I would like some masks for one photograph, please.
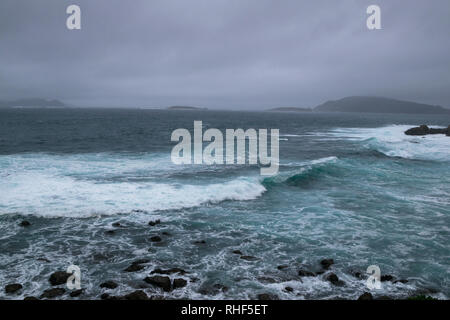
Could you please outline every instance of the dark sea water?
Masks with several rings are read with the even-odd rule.
[[[450,138],[445,136],[409,137],[402,134],[407,128],[424,123],[437,126],[449,126],[450,116],[363,114],[218,112],[99,109],[94,110],[72,109],[17,109],[0,111],[0,284],[21,283],[25,287],[16,295],[7,295],[0,289],[0,298],[7,299],[37,296],[50,287],[49,274],[75,264],[81,268],[84,293],[80,298],[99,298],[104,291],[117,296],[142,288],[148,295],[161,295],[167,298],[216,299],[252,299],[261,293],[271,293],[282,299],[355,299],[366,290],[366,280],[355,277],[354,272],[364,273],[369,265],[379,265],[382,274],[390,274],[409,283],[383,282],[382,289],[371,292],[376,296],[403,298],[417,294],[427,294],[441,299],[450,297]],[[241,128],[280,128],[280,173],[273,177],[261,177],[258,166],[235,166],[173,165],[170,159],[172,131],[178,128],[193,129],[193,120],[202,120],[204,128],[232,129]],[[142,280],[155,268],[166,268],[180,267],[189,273],[169,276],[189,280],[186,287],[165,293]],[[321,271],[320,259],[332,258],[336,263],[330,268],[346,285],[336,286],[325,280],[326,273],[315,277],[298,277],[298,270]],[[149,259],[144,269],[137,272],[123,272],[125,268],[137,259]],[[120,285],[114,290],[101,289],[98,285],[107,280],[114,280]],[[255,262],[242,259],[233,250],[258,258]],[[26,218],[31,224],[28,228],[20,227],[19,223]],[[157,235],[163,239],[160,243],[151,242],[150,238]],[[149,226],[148,221],[160,219],[162,224]],[[281,271],[276,268],[281,265],[289,266]],[[112,227],[118,221],[121,227]]]

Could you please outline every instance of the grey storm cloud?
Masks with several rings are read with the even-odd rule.
[[[281,106],[312,107],[327,100],[352,95],[378,95],[446,106],[450,106],[450,2],[446,0],[423,1],[377,0],[270,0],[37,0],[1,0],[0,5],[0,100],[28,97],[56,98],[77,106],[149,106],[194,105],[214,108],[253,109]],[[366,8],[372,4],[380,5],[382,13],[382,30],[368,30],[366,26]],[[80,5],[82,14],[82,30],[66,29],[66,8],[72,4]]]

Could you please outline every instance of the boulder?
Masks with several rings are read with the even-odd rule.
[[[162,240],[162,238],[158,236],[154,236],[149,239],[153,242],[161,242]]]
[[[20,284],[16,283],[12,284],[9,284],[5,286],[5,293],[7,294],[11,294],[15,293],[23,288],[24,287]]]
[[[151,221],[147,224],[150,226],[155,226],[161,223],[162,222],[158,219],[159,220]]]
[[[66,290],[62,288],[54,288],[50,289],[46,289],[40,297],[42,300],[43,298],[50,299],[61,296],[66,292]]]
[[[406,136],[407,135],[416,136],[420,136],[432,134],[444,134],[448,136],[450,135],[450,126],[446,128],[441,129],[439,128],[430,128],[426,125],[420,125],[422,126],[412,128],[405,131]]]
[[[187,281],[186,280],[181,278],[176,278],[178,279],[174,279],[173,284],[173,289],[182,288],[186,286],[187,285]]]
[[[80,289],[73,291],[70,293],[70,297],[77,297],[81,295],[84,291],[84,289]]]
[[[357,300],[365,301],[369,300],[373,300],[373,297],[371,293],[366,292],[362,294]]]
[[[137,290],[124,296],[123,298],[126,300],[150,300],[150,299],[145,292],[141,290]]]
[[[301,277],[312,277],[316,276],[316,274],[310,271],[301,269],[298,271],[298,275]]]
[[[27,227],[31,226],[31,223],[28,221],[25,220],[23,221],[18,225],[22,227]]]
[[[169,292],[171,289],[171,282],[169,277],[165,276],[154,276],[150,277],[147,277],[143,280],[146,282],[153,285],[162,288],[164,291]]]
[[[330,266],[334,264],[334,260],[332,259],[324,259],[320,261],[320,263],[324,270],[325,268],[326,270],[330,268]]]
[[[118,287],[118,284],[116,282],[109,280],[111,281],[102,282],[104,283],[100,284],[100,288],[113,289],[114,289]]]
[[[341,280],[340,280],[336,274],[332,273],[329,273],[325,278],[325,280],[331,283],[336,286],[343,286],[345,283]]]
[[[391,275],[381,275],[380,279],[382,283],[383,282],[388,282],[386,281],[392,282],[394,279],[395,278]]]
[[[68,278],[72,275],[71,274],[64,271],[57,271],[50,275],[49,280],[50,284],[53,286],[61,285],[66,283]]]

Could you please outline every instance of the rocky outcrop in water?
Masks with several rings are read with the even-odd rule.
[[[445,134],[446,136],[450,136],[450,125],[446,128],[430,128],[426,125],[420,125],[422,126],[412,128],[405,131],[406,136],[407,135],[416,136],[420,136],[436,134]]]

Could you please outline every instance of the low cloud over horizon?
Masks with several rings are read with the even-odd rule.
[[[275,0],[73,0],[1,0],[0,5],[0,100],[36,97],[61,100],[75,106],[148,107],[155,106],[190,105],[225,109],[263,109],[283,106],[312,107],[327,101],[355,95],[382,96],[450,107],[450,44],[448,40],[450,28],[450,2],[446,0],[425,1],[373,0],[321,0],[317,1]],[[366,7],[374,3],[381,7],[382,30],[368,30],[366,26]],[[82,30],[66,29],[66,8],[72,4],[80,5],[82,13]]]

